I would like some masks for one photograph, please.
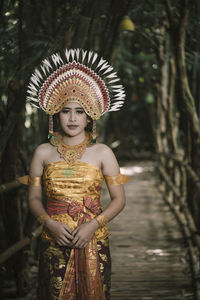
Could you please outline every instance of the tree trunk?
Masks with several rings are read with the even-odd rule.
[[[23,226],[22,217],[21,202],[17,188],[12,190],[3,194],[3,217],[5,232],[7,239],[7,246],[10,246],[23,238]],[[23,112],[21,112],[17,119],[15,127],[8,141],[7,145],[2,157],[3,157],[1,168],[3,176],[2,175],[3,182],[8,182],[13,180],[16,178],[16,174],[17,166],[19,162],[19,154],[22,134],[24,121]],[[26,262],[25,256],[21,252],[11,258],[11,264],[14,271],[19,296],[23,296],[25,291],[23,286],[28,284],[24,282],[26,277],[24,273]],[[18,92],[14,94],[12,93],[11,97],[8,97],[8,114],[9,116],[13,108],[17,106],[20,101],[20,87],[18,84]]]
[[[175,16],[173,17],[171,4],[169,0],[165,0],[167,14],[169,22],[170,28],[170,32],[172,44],[172,48],[174,52],[180,83],[180,89],[183,103],[185,107],[187,116],[190,123],[193,146],[192,153],[192,157],[189,158],[195,168],[199,168],[200,164],[199,160],[200,152],[200,130],[198,116],[197,111],[195,106],[195,102],[190,89],[188,79],[186,68],[185,49],[185,43],[186,29],[188,21],[189,13],[189,0],[185,0],[181,1],[181,6],[180,19],[177,25],[175,21]]]

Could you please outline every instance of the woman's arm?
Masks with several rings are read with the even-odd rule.
[[[125,205],[125,195],[123,186],[121,185],[116,186],[107,184],[111,200],[101,215],[105,216],[109,220],[113,219],[114,217],[118,215]],[[83,224],[78,227],[74,232],[75,237],[72,244],[78,248],[83,248],[87,246],[93,235],[95,231],[99,228],[99,224],[95,218],[88,223]],[[119,175],[120,171],[119,166],[114,154],[110,148],[104,145],[100,145],[99,154],[101,155],[102,171],[104,175],[111,176]]]
[[[125,205],[125,194],[123,185],[111,185],[107,184],[107,186],[110,196],[111,200],[104,210],[102,214],[103,214],[103,216],[107,217],[109,221],[119,214],[124,207]],[[114,154],[110,148],[104,145],[102,152],[102,172],[104,176],[115,176],[119,174],[120,170],[119,165]]]
[[[41,185],[39,186],[30,186],[29,189],[29,206],[31,211],[35,217],[39,219],[42,215],[43,220],[43,224],[49,229],[52,235],[56,241],[59,245],[63,245],[70,246],[72,241],[74,237],[70,229],[65,224],[52,220],[48,215],[42,203],[42,187]],[[48,148],[47,144],[41,144],[35,151],[31,162],[30,169],[30,176],[33,177],[41,177],[43,173],[43,169],[44,167],[43,163],[45,158],[47,154]]]
[[[29,206],[31,211],[36,218],[40,217],[38,216],[44,215],[48,216],[43,206],[42,201],[42,185],[38,186],[34,186],[30,185],[29,188]],[[30,173],[29,173],[31,177],[41,177],[43,173],[43,149],[46,148],[42,145],[41,145],[35,150],[30,166]]]

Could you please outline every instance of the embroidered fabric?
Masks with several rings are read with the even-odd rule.
[[[47,197],[47,212],[53,220],[60,221],[68,226],[72,231],[83,223],[89,222],[103,212],[100,201],[100,193],[102,188],[103,176],[99,168],[85,162],[77,161],[69,165],[66,161],[60,161],[46,165],[44,170],[43,179]],[[71,250],[58,300],[70,299],[68,300],[82,299],[95,300],[105,300],[105,292],[103,288],[103,283],[100,266],[99,256],[97,246],[97,242],[108,237],[108,228],[105,226],[96,231],[90,243],[83,249],[71,249]],[[45,239],[53,241],[53,238],[45,227],[42,236]]]
[[[64,161],[58,161],[60,162],[50,163],[44,168],[43,181],[47,197],[47,212],[53,220],[59,221],[67,225],[72,231],[77,227],[80,220],[84,218],[84,222],[87,222],[96,217],[102,212],[102,207],[100,201],[100,193],[102,188],[103,176],[99,168],[85,162],[77,161],[69,165]],[[105,239],[108,235],[108,228],[105,226],[100,228],[94,233],[97,240]],[[53,240],[47,229],[43,230],[42,237],[48,240]]]

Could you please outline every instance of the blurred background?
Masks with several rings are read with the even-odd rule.
[[[1,213],[0,230],[0,247],[2,252],[31,233],[37,226],[36,222],[29,212],[27,205],[27,191],[17,183],[16,178],[28,174],[31,155],[37,145],[48,141],[48,120],[46,115],[25,102],[27,85],[30,75],[43,58],[66,48],[81,48],[96,51],[114,66],[122,80],[127,95],[124,107],[120,112],[106,114],[98,123],[99,140],[109,145],[113,150],[121,162],[132,160],[154,160],[160,172],[161,188],[168,199],[178,205],[178,198],[181,198],[180,206],[187,205],[189,214],[195,228],[199,231],[200,202],[199,195],[200,153],[200,128],[199,124],[200,110],[200,0],[165,0],[159,1],[149,0],[133,1],[109,0],[56,0],[0,0],[0,7],[0,167],[1,171],[0,202]],[[25,295],[29,286],[25,275],[31,264],[30,248],[24,248],[20,252],[4,263],[0,270],[0,275],[16,283],[18,295]],[[31,244],[33,254],[37,252],[37,242]],[[177,187],[178,193],[174,192],[173,187]]]

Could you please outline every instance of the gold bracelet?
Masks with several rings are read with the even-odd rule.
[[[95,218],[98,223],[100,227],[101,228],[105,226],[108,222],[109,220],[106,216],[102,215],[100,215]]]
[[[50,218],[49,215],[45,214],[38,216],[37,219],[40,224],[44,224],[46,220],[48,220]]]

